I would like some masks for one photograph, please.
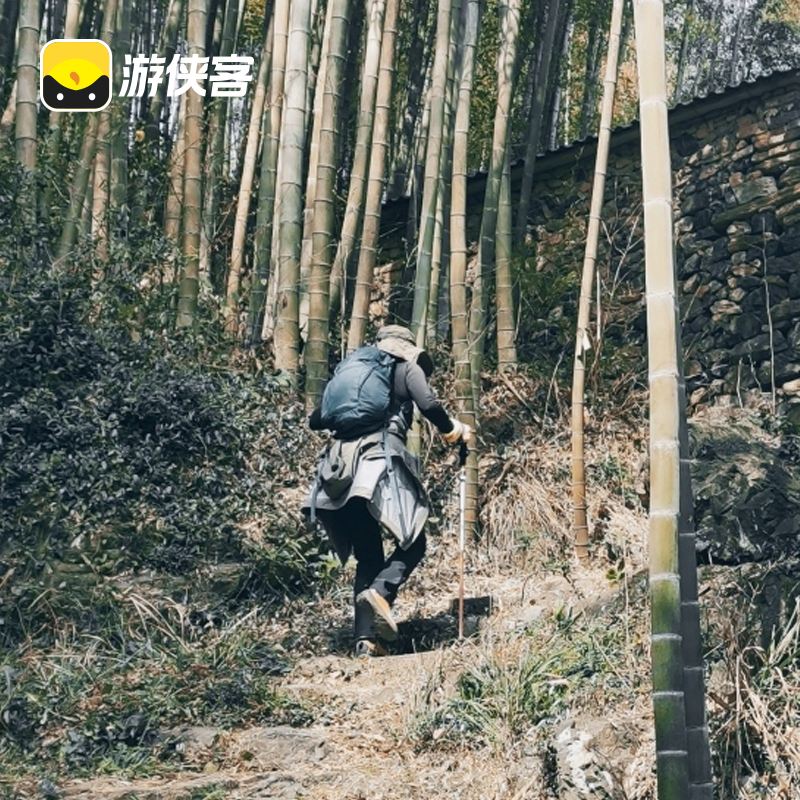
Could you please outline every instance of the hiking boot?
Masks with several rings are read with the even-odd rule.
[[[357,605],[363,608],[369,608],[373,616],[373,624],[376,634],[381,638],[387,641],[393,641],[397,638],[398,632],[397,626],[391,614],[391,608],[387,600],[380,595],[376,590],[370,588],[359,593],[356,598]]]
[[[355,655],[359,658],[366,658],[386,656],[388,655],[387,651],[378,644],[372,641],[365,639],[359,639],[355,645]]]

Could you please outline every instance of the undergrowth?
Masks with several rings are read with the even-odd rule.
[[[199,724],[223,727],[258,722],[307,724],[309,710],[274,690],[274,679],[287,665],[257,630],[258,611],[329,575],[328,551],[318,534],[304,529],[283,493],[309,472],[309,447],[302,412],[278,377],[267,374],[253,359],[231,356],[228,346],[205,336],[203,327],[179,334],[161,327],[169,296],[140,294],[134,275],[108,276],[106,295],[93,294],[84,273],[32,267],[24,281],[7,272],[0,283],[0,763],[2,776],[36,775],[42,778],[109,772],[150,772],[181,760],[179,739],[170,731],[178,725]]]
[[[219,562],[242,564],[241,578],[233,596],[297,589],[313,576],[324,549],[319,538],[300,527],[296,513],[281,500],[281,492],[308,472],[305,424],[281,382],[245,361],[230,364],[226,353],[208,346],[197,332],[181,335],[160,331],[145,320],[137,327],[100,305],[79,275],[34,270],[25,282],[0,285],[0,543],[0,641],[8,646],[27,637],[38,637],[72,619],[91,629],[116,605],[108,583],[121,576],[146,572],[197,579]],[[286,454],[277,470],[270,458],[275,451]],[[128,282],[119,293],[135,293]]]
[[[483,642],[472,658],[471,666],[460,674],[450,690],[445,689],[445,675],[433,675],[419,698],[419,706],[409,726],[408,737],[417,750],[460,747],[509,750],[525,742],[544,745],[552,734],[552,728],[570,710],[588,703],[611,706],[641,691],[643,678],[639,665],[646,657],[641,632],[646,620],[633,618],[619,605],[625,601],[622,594],[609,606],[598,614],[576,613],[567,605],[523,632],[508,635],[504,641]],[[640,595],[645,589],[644,582],[639,580],[636,590]]]
[[[285,656],[263,638],[255,611],[216,625],[189,616],[177,603],[159,610],[140,597],[131,597],[140,617],[137,624],[121,623],[91,635],[72,628],[47,649],[28,641],[3,658],[0,672],[3,709],[0,718],[0,770],[7,779],[22,778],[43,780],[68,773],[73,776],[102,774],[145,775],[170,767],[178,768],[185,762],[182,727],[196,725],[224,728],[264,724],[307,725],[313,718],[309,706],[275,689],[275,678],[289,670]]]

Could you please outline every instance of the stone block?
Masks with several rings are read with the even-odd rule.
[[[739,236],[745,234],[752,234],[752,229],[749,222],[742,220],[733,222],[727,227],[725,232],[727,236]]]
[[[775,254],[767,260],[767,273],[773,276],[777,275],[786,278],[796,273],[800,267],[800,257]],[[781,242],[781,251],[783,248],[783,243]]]
[[[689,254],[700,252],[713,245],[710,241],[701,239],[694,233],[688,233],[678,237],[678,246],[684,253]]]
[[[773,176],[750,179],[747,180],[738,185],[732,185],[732,190],[738,204],[746,204],[758,198],[767,197],[776,193],[778,190],[777,182]]]
[[[757,233],[772,234],[780,234],[781,227],[774,211],[763,211],[755,213],[750,221],[750,226],[752,231]]]
[[[800,318],[800,299],[793,299],[787,298],[781,300],[771,307],[770,312],[770,316],[773,323],[778,323],[787,320],[793,321]]]
[[[771,238],[764,239],[763,237],[757,237],[750,247],[745,252],[747,261],[753,261],[762,259],[765,257],[772,257],[778,254],[780,250],[780,244],[778,238],[773,234],[767,234],[766,236]]]
[[[795,378],[791,380],[786,382],[781,386],[781,390],[786,394],[795,395],[800,395],[800,378]]]
[[[754,248],[758,251],[764,242],[762,235],[758,234],[745,234],[735,233],[728,236],[728,251],[731,255],[740,252],[747,252]]]
[[[749,144],[745,144],[745,145],[738,147],[733,154],[732,159],[734,163],[739,161],[743,162],[751,156],[754,152],[754,147]]]
[[[791,354],[787,351],[780,353],[776,353],[774,361],[774,379],[776,387],[798,376],[799,372],[797,362],[792,360]],[[756,372],[757,377],[760,383],[766,387],[771,387],[773,379],[773,361],[762,361],[758,366]]]
[[[721,237],[713,242],[711,250],[711,257],[716,261],[727,261],[729,255],[727,238]]]
[[[800,213],[800,192],[798,192],[798,198],[782,204],[776,208],[776,215],[778,220],[785,225],[789,226]]]
[[[740,302],[745,297],[747,293],[745,289],[741,287],[736,287],[730,291],[728,300],[735,304]]]
[[[747,297],[742,301],[741,305],[744,312],[754,312],[758,314],[764,311],[766,305],[764,288],[763,285],[751,289]]]
[[[694,273],[683,283],[682,290],[684,294],[691,294],[699,287],[701,279],[700,275],[698,273]]]
[[[766,159],[759,164],[760,168],[767,173],[779,173],[789,166],[800,164],[800,149],[794,151]]]
[[[787,344],[793,352],[800,354],[800,321],[793,321],[793,325],[787,335]]]
[[[756,280],[752,277],[760,272],[760,266],[744,263],[736,266],[731,269],[731,273],[739,279],[740,285],[747,286],[754,285],[746,282]]]
[[[778,176],[778,184],[780,188],[782,188],[788,185],[796,184],[800,184],[800,166],[791,166]]]
[[[771,353],[781,351],[787,349],[787,344],[784,336],[779,331],[775,331],[771,337],[769,333],[763,333],[742,342],[736,346],[731,350],[731,354],[734,359],[739,358],[752,358],[755,360],[761,360],[770,357]]]
[[[737,128],[737,137],[740,139],[750,139],[760,134],[766,133],[768,129],[764,121],[755,115],[751,114],[739,118]]]
[[[787,93],[783,93],[779,99],[784,108],[774,115],[769,118],[769,126],[771,131],[781,131],[781,129],[789,133],[793,133],[798,123],[797,109],[795,104],[789,102],[791,95]]]
[[[694,225],[696,230],[710,226],[713,214],[710,208],[702,208],[695,213],[694,218]]]
[[[688,195],[682,201],[680,205],[680,210],[683,215],[690,215],[707,208],[709,203],[709,195],[707,191],[701,190]]]
[[[701,256],[698,254],[691,254],[683,260],[679,268],[679,274],[682,276],[688,276],[696,274],[701,264]]]
[[[738,341],[751,339],[760,333],[762,329],[762,320],[759,315],[752,313],[742,313],[734,318],[732,322],[732,331]]]
[[[711,307],[712,314],[719,316],[724,316],[738,314],[742,312],[741,306],[736,303],[729,300],[717,300]]]
[[[748,202],[715,213],[712,222],[713,227],[721,232],[727,229],[728,225],[736,221],[749,220],[757,213],[767,211],[772,211],[784,204],[792,201],[800,195],[797,186],[791,184],[766,197],[758,197]]]
[[[800,141],[790,141],[788,142],[780,143],[771,148],[767,151],[763,153],[756,153],[753,157],[753,163],[758,164],[763,163],[795,154],[800,150]]]

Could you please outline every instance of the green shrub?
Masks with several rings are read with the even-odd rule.
[[[6,282],[0,316],[0,600],[3,604],[0,637],[8,642],[64,619],[80,619],[94,625],[109,597],[106,578],[143,570],[188,577],[217,562],[238,562],[248,567],[241,588],[249,592],[299,587],[323,553],[319,538],[301,530],[298,512],[282,503],[275,490],[305,475],[309,441],[298,405],[277,380],[260,372],[231,369],[195,336],[167,336],[141,327],[132,337],[130,321],[117,305],[91,295],[82,276],[34,270],[23,285]],[[109,282],[108,295],[117,298],[133,291],[127,279],[120,290]],[[133,294],[123,306],[137,303]]]

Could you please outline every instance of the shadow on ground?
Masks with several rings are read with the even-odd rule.
[[[456,608],[451,608],[449,613],[440,614],[434,617],[409,619],[398,624],[398,638],[395,642],[382,643],[389,655],[404,655],[414,653],[427,652],[447,646],[458,639],[458,617]],[[474,633],[477,629],[477,617],[490,616],[492,609],[488,598],[467,598],[465,602],[465,631]],[[339,626],[331,629],[328,641],[328,651],[332,654],[344,656],[352,655],[352,628]]]

